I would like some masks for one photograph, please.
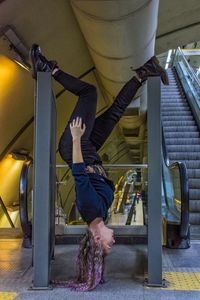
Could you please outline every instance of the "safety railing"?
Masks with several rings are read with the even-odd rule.
[[[32,172],[32,158],[28,158],[30,159],[25,160],[23,164],[20,176],[19,193],[19,198],[20,210],[19,208],[20,216],[20,220],[23,233],[23,241],[22,246],[25,248],[31,248],[32,246],[32,215],[31,217],[32,211],[32,192],[31,194],[32,188],[32,177],[30,173]]]
[[[108,213],[107,223],[111,225],[148,225],[148,213],[147,172],[148,164],[104,164],[104,167],[108,174],[110,179],[114,182],[116,189],[113,204]],[[189,228],[189,209],[187,173],[184,163],[178,162],[170,164],[166,150],[165,141],[163,137],[163,154],[164,158],[163,173],[163,179],[164,197],[166,206],[163,206],[162,214],[169,222],[180,225],[180,229],[179,236],[184,239],[187,237]],[[58,164],[56,167],[56,216],[56,224],[80,225],[84,223],[76,209],[74,193],[74,181],[69,168],[66,164]],[[30,211],[32,207],[32,198],[28,187],[32,179],[30,175],[32,172],[32,160],[24,162],[20,178],[20,210],[21,222],[24,235],[23,247],[30,247],[32,235],[31,230],[32,225],[31,220]]]
[[[192,110],[200,130],[200,82],[192,67],[190,65],[183,52],[179,47],[176,51],[174,59],[173,64],[178,74],[179,80],[180,80],[185,93]]]
[[[163,136],[162,142],[163,156],[163,179],[164,201],[162,209],[162,214],[166,219],[170,223],[174,225],[173,233],[168,231],[167,246],[174,248],[188,248],[190,245],[189,232],[190,228],[189,221],[189,195],[188,178],[186,165],[182,162],[175,162],[170,164],[166,147],[164,135],[162,132]],[[178,233],[176,228],[178,225]]]

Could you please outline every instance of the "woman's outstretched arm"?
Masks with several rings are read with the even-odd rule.
[[[81,147],[81,137],[84,133],[86,128],[84,123],[82,127],[82,119],[78,117],[71,122],[73,123],[70,123],[70,128],[72,136],[73,144],[73,158],[72,156],[73,163],[82,163],[83,161],[83,159]]]

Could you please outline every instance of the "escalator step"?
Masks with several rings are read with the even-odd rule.
[[[162,99],[162,102],[166,102],[164,103],[170,102],[168,103],[172,102],[176,102],[176,101],[180,103],[180,102],[185,100],[185,98],[183,96],[179,95],[179,96],[168,94],[164,95],[161,95]]]
[[[189,138],[195,138],[200,137],[200,133],[198,131],[192,132],[186,132],[182,131],[184,132],[164,132],[165,139],[166,138],[186,138],[184,139]]]
[[[189,189],[189,199],[192,200],[196,200],[200,199],[200,190],[198,189],[191,189],[193,188]]]
[[[166,103],[167,103],[166,99],[169,99],[169,104],[171,101],[171,103],[175,102],[174,103],[178,102],[181,103],[183,102],[188,104],[186,97],[184,95],[174,96],[173,94],[169,93],[163,93],[162,91],[161,96],[161,102]]]
[[[177,83],[170,83],[170,85],[168,87],[164,86],[161,87],[161,93],[165,93],[178,92],[179,90],[179,89],[176,84]]]
[[[168,145],[175,145],[173,146],[178,145],[200,145],[200,138],[165,138],[166,144],[168,148]]]
[[[194,119],[192,115],[186,116],[173,116],[169,115],[171,116],[163,116],[162,119],[164,121],[182,121],[182,120],[186,121],[190,120],[194,120]]]
[[[186,165],[188,169],[200,169],[200,161],[196,160],[184,160],[184,162]]]
[[[177,127],[173,126],[165,126],[164,128],[164,132],[198,132],[198,127],[196,126],[175,126]]]
[[[192,224],[196,225],[200,224],[200,213],[197,212],[193,213],[195,212],[190,212],[189,216],[190,224]]]
[[[181,92],[175,90],[167,91],[161,90],[161,95],[162,99],[164,98],[168,98],[168,97],[175,100],[176,99],[180,99],[185,98],[185,95]]]
[[[180,91],[179,88],[178,89],[176,85],[174,85],[170,87],[172,88],[170,89],[161,89],[161,95],[175,95],[181,97],[179,96],[183,97],[181,96],[185,97],[185,93],[184,95],[183,91]]]
[[[189,188],[198,189],[200,189],[200,182],[199,178],[189,178],[188,183],[189,181]]]
[[[168,95],[173,94],[184,96],[185,96],[184,92],[178,88],[176,84],[172,84],[171,86],[172,87],[167,90],[168,89],[161,89],[161,93],[170,94]]]
[[[175,108],[173,109],[180,108],[189,108],[188,104],[185,102],[186,103],[182,102],[178,103],[180,102],[173,103],[175,102],[170,102],[168,103],[164,102],[162,103],[161,104],[162,110],[165,109],[163,110],[167,110],[167,108]]]
[[[191,178],[199,178],[200,180],[200,169],[189,169],[187,168],[188,177]]]
[[[191,225],[190,228],[190,234],[191,238],[195,240],[199,240],[200,238],[200,232],[199,225]]]
[[[175,153],[169,153],[169,156],[170,160],[179,160],[177,161],[182,160],[200,160],[200,154],[199,152],[191,153],[177,152]]]
[[[172,106],[174,105],[176,107],[180,105],[185,105],[189,107],[188,104],[185,99],[181,99],[179,100],[175,99],[171,100],[168,99],[166,100],[167,99],[161,101],[161,107],[165,106],[168,107],[168,106]]]
[[[177,96],[181,96],[184,94],[182,93],[177,89],[178,90],[172,89],[174,90],[165,90],[167,91],[161,90],[162,96],[166,96],[164,95],[169,96],[167,95],[171,96],[169,95]]]
[[[189,143],[186,145],[167,145],[167,148],[168,152],[178,153],[181,152],[181,153],[183,152],[187,152],[187,154],[191,154],[191,150],[193,152],[200,152],[200,145],[190,145]]]
[[[169,87],[164,86],[161,88],[161,92],[164,93],[176,92],[180,92],[179,89],[176,84],[172,85],[172,84],[168,86]]]
[[[172,111],[173,113],[175,110],[175,108],[173,107],[167,107],[162,109],[162,114],[168,112],[168,115],[170,115]],[[190,109],[186,108],[183,108],[182,107],[178,108],[178,109],[181,116],[182,112],[190,112]]]
[[[163,124],[164,128],[166,125],[166,127],[175,126],[192,126],[196,125],[196,122],[194,120],[190,120],[182,121],[183,120],[179,121],[167,121],[163,120]]]
[[[200,200],[190,200],[189,204],[190,208],[190,212],[199,212],[200,214]]]
[[[169,111],[163,111],[162,114],[162,116],[177,116],[177,111],[173,111],[167,112]],[[191,116],[192,115],[191,111],[182,111],[181,114],[183,116]]]

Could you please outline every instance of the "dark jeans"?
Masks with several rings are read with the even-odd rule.
[[[135,77],[126,83],[119,93],[112,105],[103,113],[95,119],[97,99],[97,95],[95,86],[82,81],[60,70],[53,77],[67,90],[78,96],[78,101],[62,135],[59,144],[59,151],[62,158],[71,168],[72,162],[72,138],[69,125],[76,116],[81,117],[86,126],[85,132],[81,139],[81,146],[83,158],[86,165],[98,164],[102,164],[100,157],[97,152],[104,143],[123,114],[126,108],[130,103],[141,84]]]

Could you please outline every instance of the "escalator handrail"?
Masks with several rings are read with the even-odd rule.
[[[28,183],[28,176],[30,168],[32,165],[33,161],[31,157],[29,157],[24,161],[20,176],[19,187],[19,196],[20,210],[19,208],[20,214],[20,220],[23,233],[25,238],[30,238],[31,240],[32,233],[31,224],[28,219],[28,202],[27,204],[28,199],[27,195]]]
[[[162,127],[162,139],[163,155],[165,164],[167,168],[171,169],[176,168],[178,167],[180,175],[181,195],[181,218],[180,231],[180,235],[182,238],[186,238],[188,234],[189,226],[189,193],[188,178],[187,169],[185,163],[177,161],[177,162],[170,163],[167,150],[164,135],[163,125]]]
[[[175,59],[178,51],[179,52],[181,53],[182,60],[183,59],[186,64],[188,69],[189,69],[192,74],[192,75],[196,82],[199,87],[200,87],[200,82],[197,76],[192,67],[191,67],[184,54],[180,47],[177,48],[179,49],[177,49],[174,57],[175,57],[173,62],[173,66],[175,66],[176,62]]]

